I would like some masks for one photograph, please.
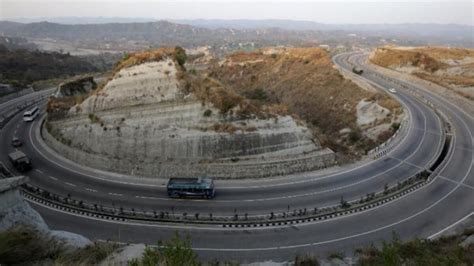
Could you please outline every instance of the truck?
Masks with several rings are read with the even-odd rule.
[[[210,199],[215,197],[215,189],[213,180],[211,178],[203,177],[199,177],[195,178],[170,178],[167,185],[167,192],[168,196],[173,198],[194,197],[200,197]]]
[[[353,67],[352,70],[352,72],[358,75],[362,75],[364,71],[362,70],[364,69],[360,69],[356,67]]]
[[[21,151],[17,150],[9,154],[9,159],[13,165],[17,170],[21,172],[25,172],[31,169],[31,162],[29,158]]]

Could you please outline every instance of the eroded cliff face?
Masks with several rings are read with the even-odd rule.
[[[232,163],[237,164],[243,161],[248,161],[264,163],[269,161],[305,158],[312,156],[329,155],[324,163],[314,165],[315,169],[335,161],[331,150],[322,150],[320,145],[302,121],[298,121],[286,113],[276,110],[275,106],[255,106],[249,101],[222,86],[218,81],[201,76],[190,77],[172,49],[153,51],[148,57],[143,53],[131,56],[120,64],[106,84],[93,92],[81,102],[71,107],[65,116],[59,119],[49,119],[47,126],[49,133],[58,141],[52,145],[61,154],[61,148],[57,142],[68,147],[67,157],[75,161],[81,161],[85,154],[112,159],[118,164],[122,161],[121,167],[93,165],[100,168],[135,174],[152,175],[168,165],[172,168],[193,164],[199,166],[200,171],[188,171],[189,173],[204,175],[211,171],[207,165],[229,164],[224,172],[231,172]],[[82,155],[74,155],[69,148],[73,149]],[[176,171],[175,175],[182,176],[182,171]],[[160,169],[156,169],[156,164],[161,164]],[[166,171],[167,176],[174,174]],[[219,176],[216,170],[214,175]]]

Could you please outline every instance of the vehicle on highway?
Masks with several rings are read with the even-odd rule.
[[[352,70],[352,72],[358,75],[362,75],[364,71],[362,70],[364,69],[358,69],[360,68],[353,67]]]
[[[396,92],[395,88],[391,88],[390,87],[389,92],[393,93],[397,93]]]
[[[37,106],[31,109],[32,110],[25,111],[23,116],[23,120],[27,122],[32,121],[39,115],[39,107]]]
[[[209,198],[214,198],[215,194],[215,190],[213,180],[209,178],[204,178],[201,177],[197,178],[170,178],[170,179],[167,185],[167,190],[168,196],[173,197],[201,197],[211,199]]]
[[[21,140],[15,137],[12,139],[12,146],[14,147],[18,147],[22,146],[22,144]]]
[[[25,172],[31,169],[31,162],[29,158],[21,151],[17,150],[9,154],[9,158],[11,162],[16,169],[21,172]]]

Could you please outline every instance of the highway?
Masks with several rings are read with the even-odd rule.
[[[13,118],[0,132],[0,150],[13,151],[10,142],[15,135],[24,141],[23,151],[32,159],[34,170],[28,173],[31,184],[60,195],[68,195],[79,200],[111,206],[150,211],[167,211],[179,216],[183,213],[220,216],[265,215],[303,209],[321,208],[339,205],[342,196],[345,200],[356,200],[370,193],[382,191],[386,184],[393,185],[405,180],[421,170],[427,168],[439,155],[444,139],[442,122],[434,110],[400,86],[401,82],[381,76],[364,63],[365,54],[340,54],[333,59],[336,64],[350,71],[352,66],[348,61],[364,69],[362,77],[384,88],[395,88],[397,92],[395,96],[403,104],[410,119],[408,133],[392,151],[380,158],[342,167],[332,171],[313,172],[284,177],[250,180],[216,181],[217,195],[214,200],[184,200],[167,198],[164,187],[167,180],[144,179],[135,184],[130,184],[132,179],[126,177],[118,179],[111,174],[84,168],[60,159],[43,145],[38,137],[39,119],[32,123],[24,123],[20,115]],[[296,254],[312,254],[325,255],[332,251],[345,251],[348,255],[356,247],[391,238],[393,230],[403,239],[415,237],[428,237],[474,212],[473,132],[474,122],[472,117],[444,99],[425,90],[404,83],[434,104],[435,108],[447,116],[453,130],[453,151],[447,159],[447,163],[432,182],[418,190],[388,203],[368,210],[323,221],[308,222],[290,225],[252,228],[224,228],[214,225],[143,223],[131,221],[108,221],[62,211],[37,204],[32,204],[41,214],[52,228],[79,233],[93,239],[154,244],[159,240],[167,239],[177,231],[190,235],[193,246],[203,259],[213,258],[242,261],[287,260]],[[0,160],[10,167],[6,152],[0,155]],[[8,103],[0,106],[2,112],[16,103]]]

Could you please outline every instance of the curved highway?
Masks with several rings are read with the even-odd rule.
[[[405,107],[410,118],[408,133],[394,150],[376,160],[364,162],[328,173],[314,172],[285,177],[252,180],[216,181],[217,195],[214,200],[189,200],[169,199],[165,192],[165,180],[144,180],[142,184],[132,184],[125,178],[120,182],[110,181],[107,173],[87,169],[57,158],[50,150],[45,149],[38,137],[38,121],[31,123],[22,123],[20,114],[13,118],[1,131],[0,150],[11,151],[11,137],[16,136],[24,141],[23,151],[32,159],[34,170],[28,173],[32,184],[59,195],[69,195],[76,199],[108,206],[131,208],[148,211],[165,211],[179,215],[183,213],[220,216],[244,215],[268,215],[303,209],[310,210],[339,205],[342,196],[346,200],[356,200],[370,193],[382,191],[385,185],[394,185],[429,167],[439,154],[444,140],[442,122],[433,110],[404,89],[400,84],[407,85],[434,104],[435,108],[448,116],[453,130],[453,151],[445,166],[433,182],[415,192],[383,205],[360,213],[343,216],[325,221],[310,222],[285,226],[232,229],[209,225],[172,225],[168,224],[107,221],[65,212],[39,205],[33,205],[53,228],[82,234],[93,239],[112,240],[122,242],[142,242],[152,244],[169,237],[176,231],[189,233],[194,247],[202,257],[244,261],[285,260],[296,254],[313,253],[322,255],[335,250],[351,252],[355,247],[390,238],[394,230],[404,239],[416,236],[429,237],[474,211],[473,131],[474,125],[472,117],[444,99],[420,88],[377,74],[363,63],[364,55],[352,54],[342,54],[334,58],[335,63],[350,71],[353,63],[364,69],[362,77],[384,88],[397,88],[395,96]],[[0,158],[11,169],[6,157],[8,153],[1,153]],[[0,105],[0,111],[8,110],[6,106]]]

